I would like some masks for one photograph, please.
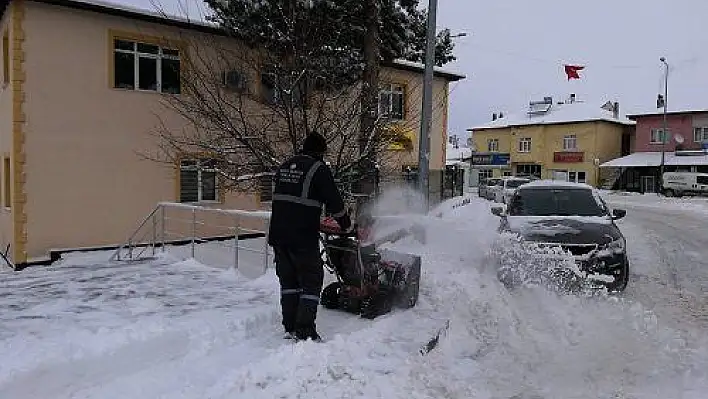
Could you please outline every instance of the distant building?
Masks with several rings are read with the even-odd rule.
[[[708,110],[691,110],[689,111],[676,111],[667,113],[667,133],[663,131],[663,112],[628,115],[629,119],[636,121],[636,129],[631,138],[632,153],[602,164],[601,168],[607,171],[607,175],[612,177],[603,188],[635,192],[659,192],[660,171],[661,159],[663,150],[665,171],[681,171],[708,172]]]
[[[630,139],[636,122],[620,116],[618,102],[597,103],[580,101],[572,93],[566,101],[554,102],[550,96],[540,101],[531,101],[526,112],[507,116],[494,114],[490,123],[469,129],[475,150],[472,154],[470,184],[477,185],[479,181],[491,177],[518,175],[528,175],[542,178],[586,183],[596,186],[600,185],[603,179],[599,172],[598,164],[630,153]]]

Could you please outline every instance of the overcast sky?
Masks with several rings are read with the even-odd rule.
[[[708,108],[708,0],[535,0],[438,0],[438,29],[448,27],[455,33],[466,32],[468,36],[455,39],[457,61],[446,65],[447,69],[467,75],[467,79],[451,85],[449,131],[464,135],[466,129],[489,121],[493,112],[517,113],[523,111],[528,102],[549,95],[560,101],[573,92],[581,99],[598,103],[598,107],[607,100],[619,101],[622,114],[655,111],[656,96],[663,87],[663,64],[658,60],[663,55],[670,64],[668,110]],[[157,1],[168,9],[185,0],[110,0],[154,10]],[[563,68],[564,63],[586,65],[580,80],[567,81]],[[204,10],[200,0],[190,0],[189,13],[194,14]],[[427,0],[421,0],[421,4],[427,7]]]

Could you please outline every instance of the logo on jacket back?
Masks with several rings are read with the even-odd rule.
[[[294,163],[293,162],[290,166],[291,171],[292,170],[296,169],[297,165]]]

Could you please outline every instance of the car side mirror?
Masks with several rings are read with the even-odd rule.
[[[502,217],[505,215],[504,212],[504,208],[502,207],[492,207],[491,209],[491,213],[495,215],[495,216]]]
[[[626,210],[620,209],[613,209],[612,214],[612,219],[614,220],[618,220],[624,218],[626,215]]]

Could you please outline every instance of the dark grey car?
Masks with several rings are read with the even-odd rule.
[[[626,211],[618,209],[611,210],[593,187],[583,184],[547,181],[536,181],[521,186],[512,197],[507,208],[499,207],[492,208],[492,212],[501,218],[499,231],[518,234],[522,240],[537,243],[543,246],[553,246],[560,247],[573,255],[580,270],[587,273],[610,277],[603,283],[609,291],[622,291],[626,288],[629,277],[629,263],[626,251],[626,240],[614,221],[626,216]]]

